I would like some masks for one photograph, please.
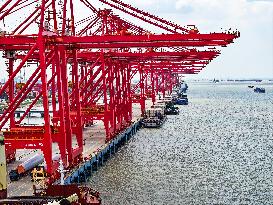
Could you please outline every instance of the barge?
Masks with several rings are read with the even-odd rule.
[[[167,115],[178,115],[179,113],[179,108],[174,106],[173,99],[171,96],[168,96],[166,97],[162,100],[157,102],[155,105],[151,106],[153,108],[159,108],[164,109],[164,114]]]
[[[188,105],[188,99],[186,98],[177,98],[176,100],[176,104],[179,105]]]
[[[181,92],[180,94],[179,92],[176,98],[174,98],[174,103],[178,105],[188,105],[188,99],[187,95]]]
[[[149,108],[151,109],[147,109],[145,113],[144,118],[142,121],[143,127],[148,128],[157,128],[161,127],[167,118],[163,109],[159,108]]]
[[[166,112],[165,110],[166,115],[178,115],[179,113],[179,108],[174,106],[174,102],[173,104],[172,100],[168,101],[166,101]]]

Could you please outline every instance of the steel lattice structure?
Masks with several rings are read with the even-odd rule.
[[[145,100],[150,97],[155,103],[155,96],[159,93],[170,93],[179,82],[183,74],[197,74],[215,58],[220,55],[219,47],[225,47],[239,37],[239,32],[217,33],[204,34],[200,33],[195,26],[191,28],[181,26],[133,7],[118,0],[98,0],[108,8],[99,9],[89,0],[8,0],[0,7],[0,21],[5,22],[17,15],[17,22],[7,31],[1,30],[0,49],[4,54],[3,59],[7,59],[7,69],[9,77],[0,90],[0,95],[7,90],[9,99],[9,106],[0,117],[0,126],[1,130],[9,121],[9,128],[4,131],[7,153],[11,158],[16,149],[42,149],[45,158],[48,173],[53,174],[57,169],[57,164],[52,161],[52,143],[58,143],[62,159],[67,167],[73,166],[82,160],[83,144],[83,127],[91,123],[95,120],[103,120],[106,133],[106,141],[111,140],[132,122],[132,103],[140,103],[143,113],[145,109]],[[21,123],[39,99],[42,99],[44,111],[44,126],[26,126]],[[20,119],[16,121],[14,115],[15,111],[25,99],[38,82],[41,83],[41,90]],[[113,10],[122,12],[132,19],[137,19],[160,29],[164,33],[156,34],[117,15]],[[30,76],[17,93],[14,92],[14,81],[22,69],[31,64],[32,69],[29,70]],[[49,91],[52,96],[53,117],[50,119],[49,106]],[[72,136],[77,138],[77,147],[72,146]],[[132,80],[138,77],[140,81],[132,87]],[[89,13],[88,17],[81,19],[81,12]],[[76,10],[78,3],[85,9],[81,11]],[[27,8],[32,12],[21,15]],[[103,104],[98,104],[99,100],[103,100]]]

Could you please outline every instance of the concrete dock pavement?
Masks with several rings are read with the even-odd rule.
[[[88,127],[85,127],[83,131],[84,135],[84,144],[83,157],[88,157],[102,148],[105,144],[105,138],[106,140],[105,134],[104,125],[102,121],[94,121],[94,124]],[[11,182],[7,174],[8,182],[8,197],[19,196],[31,196],[33,193],[33,186],[35,183],[31,181],[31,177],[29,173],[27,175],[21,178],[17,181]],[[26,160],[36,153],[43,153],[39,150],[18,150],[16,154],[16,161],[8,164],[7,170],[8,168],[8,173],[12,170],[16,169],[18,165]],[[133,122],[137,122],[141,117],[141,109],[139,104],[133,104]],[[53,150],[54,154],[59,154],[58,146],[54,142],[53,146]],[[151,101],[147,101],[146,106],[150,106],[152,104]],[[73,145],[76,146],[76,139],[73,140]]]

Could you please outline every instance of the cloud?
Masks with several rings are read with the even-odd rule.
[[[273,2],[273,0],[248,0],[246,1],[252,2],[256,1],[259,2],[263,2],[261,1],[268,2]]]
[[[208,66],[201,76],[212,76],[216,75],[229,76],[242,76],[246,75],[253,76],[273,76],[273,62],[272,58],[273,54],[273,0],[139,0],[135,1],[129,0],[123,0],[124,2],[168,20],[172,21],[182,26],[191,25],[196,25],[201,33],[216,32],[223,31],[230,28],[241,30],[241,38],[237,39],[234,44],[223,50],[223,54]],[[130,16],[128,20],[140,25],[145,28],[157,33],[163,32],[154,27]],[[77,10],[82,12],[77,17],[81,19],[90,15],[90,10],[79,7],[84,5],[79,2]],[[103,5],[96,0],[92,0],[92,4],[97,5]],[[122,17],[127,17],[119,11],[114,11]],[[3,67],[4,63],[0,61],[0,67]],[[13,26],[12,22],[6,26],[12,25]],[[14,17],[14,20],[19,19]]]
[[[124,0],[124,2],[128,3],[157,15],[176,22],[182,25],[194,24],[198,26],[200,30],[208,31],[215,30],[219,31],[220,28],[229,28],[231,27],[235,29],[245,27],[251,24],[255,24],[262,23],[269,24],[272,20],[273,4],[273,0],[140,0],[133,2],[133,4],[131,0]]]
[[[222,50],[222,55],[215,60],[203,71],[199,77],[207,77],[211,78],[216,77],[224,78],[231,77],[240,77],[244,78],[253,77],[264,77],[273,76],[273,62],[272,58],[273,54],[273,0],[187,0],[165,0],[149,1],[154,6],[146,7],[142,7],[143,0],[137,0],[137,6],[159,16],[177,23],[183,26],[193,24],[197,26],[202,33],[223,31],[230,28],[241,30],[241,38],[237,39],[235,43]],[[165,5],[168,1],[168,6]]]
[[[178,11],[186,7],[192,7],[192,12],[188,19],[185,14],[185,20],[194,21],[198,22],[202,24],[205,23],[204,20],[210,23],[210,29],[212,24],[217,26],[221,23],[223,26],[228,25],[232,25],[230,26],[241,24],[242,26],[247,23],[254,22],[252,23],[263,21],[271,21],[272,10],[273,6],[273,1],[262,1],[232,0],[227,0],[229,1],[223,0],[176,0],[176,8]]]

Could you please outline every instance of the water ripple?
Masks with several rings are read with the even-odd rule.
[[[102,193],[104,204],[198,204],[273,204],[273,97],[273,86],[266,86],[267,94],[256,94],[245,85],[206,84],[206,85],[192,84],[189,95],[190,101],[189,106],[181,107],[181,112],[179,116],[171,116],[161,129],[143,129],[102,168],[93,177],[89,184]]]

